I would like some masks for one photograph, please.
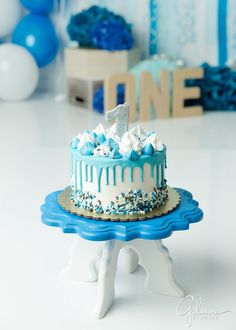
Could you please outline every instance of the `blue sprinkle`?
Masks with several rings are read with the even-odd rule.
[[[139,189],[137,191],[129,190],[129,192],[124,192],[117,196],[114,202],[111,202],[104,210],[100,201],[96,201],[96,196],[87,192],[78,191],[75,195],[71,194],[70,197],[74,202],[76,206],[84,208],[85,210],[94,211],[100,214],[104,213],[111,214],[121,215],[128,214],[143,214],[163,204],[168,196],[165,188],[159,188],[161,189],[154,188],[154,190],[152,193],[152,198],[150,198],[149,194]],[[125,198],[125,202],[123,201]],[[122,198],[122,200],[119,199]]]

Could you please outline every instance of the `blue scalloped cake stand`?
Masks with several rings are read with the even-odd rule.
[[[55,227],[60,227],[64,233],[77,233],[71,249],[70,260],[68,265],[63,272],[64,277],[71,280],[86,281],[98,281],[98,293],[95,312],[96,317],[100,318],[104,316],[114,300],[114,282],[116,271],[117,260],[120,250],[123,250],[127,272],[134,272],[139,264],[143,266],[146,272],[146,278],[145,285],[147,289],[153,292],[168,295],[181,296],[185,295],[182,289],[176,282],[173,273],[172,261],[166,248],[160,240],[171,235],[173,231],[189,229],[189,224],[200,221],[203,216],[202,210],[198,207],[198,203],[192,197],[191,193],[183,189],[177,188],[181,198],[179,206],[169,214],[149,220],[126,222],[114,222],[88,219],[68,213],[59,206],[57,200],[61,191],[57,191],[50,194],[46,197],[45,204],[41,205],[42,217],[42,222],[47,225]],[[83,238],[82,241],[79,236]]]

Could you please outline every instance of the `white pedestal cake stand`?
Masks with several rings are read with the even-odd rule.
[[[203,216],[203,212],[198,207],[198,203],[192,199],[192,195],[184,189],[177,189],[181,198],[180,204],[177,209],[168,214],[150,220],[126,222],[113,222],[92,220],[68,213],[58,205],[57,200],[60,191],[52,193],[47,196],[45,203],[41,208],[42,212],[42,222],[50,226],[61,227],[64,233],[77,233],[71,249],[69,264],[63,272],[63,276],[67,279],[81,281],[98,281],[98,290],[95,314],[96,318],[102,318],[111,306],[115,296],[114,283],[116,273],[118,256],[121,249],[125,252],[125,263],[127,272],[132,273],[137,269],[138,264],[144,267],[146,274],[145,287],[151,292],[180,297],[184,295],[183,289],[176,283],[173,273],[172,261],[169,255],[168,249],[163,245],[161,239],[170,236],[173,231],[178,230],[185,230],[189,228],[189,224],[201,220]]]

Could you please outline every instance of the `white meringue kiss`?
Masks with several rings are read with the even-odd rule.
[[[115,122],[109,129],[109,131],[115,134],[116,134],[117,126],[117,125]]]
[[[81,138],[77,146],[78,149],[80,149],[88,142],[92,143],[93,144],[95,143],[95,139],[94,138],[90,133],[86,132],[81,136]]]
[[[102,144],[102,145],[97,146],[94,150],[93,154],[96,156],[108,156],[108,155],[110,151],[110,150],[109,146],[105,145]]]
[[[78,133],[76,136],[77,139],[80,140],[81,140],[81,139],[83,135],[82,133]]]
[[[147,137],[147,133],[145,129],[140,125],[139,125],[135,127],[130,131],[135,135],[135,136],[142,140],[143,140]]]
[[[105,135],[105,130],[102,124],[101,123],[92,131],[98,135],[103,134]]]
[[[162,151],[164,147],[158,136],[154,133],[152,134],[148,137],[147,138],[144,142],[143,146],[144,146],[150,143],[156,151]]]
[[[110,138],[114,140],[118,145],[120,141],[120,137],[113,132],[114,131],[108,130],[106,134],[106,138],[109,139]]]
[[[136,152],[141,153],[142,144],[136,136],[130,132],[126,132],[121,139],[120,144],[119,142],[120,153],[123,155],[127,154],[125,153],[131,150],[138,151]]]

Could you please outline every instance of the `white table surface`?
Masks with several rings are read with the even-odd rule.
[[[93,319],[92,312],[94,308],[97,288],[96,284],[63,283],[58,278],[58,273],[67,263],[72,236],[63,234],[60,230],[42,225],[40,221],[40,206],[48,193],[65,187],[69,182],[70,165],[69,158],[69,144],[72,137],[82,130],[94,128],[98,122],[104,122],[103,117],[98,114],[79,109],[66,103],[56,103],[52,100],[35,100],[19,103],[0,103],[0,150],[1,154],[0,193],[1,218],[0,223],[0,330],[47,330],[128,329],[185,329],[185,318],[176,314],[177,298],[155,295],[145,292],[143,287],[144,275],[143,269],[139,269],[137,273],[126,275],[122,267],[122,258],[120,258],[116,282],[116,300],[108,315],[102,320]],[[202,117],[153,121],[144,123],[143,127],[157,130],[162,140],[168,146],[168,162],[167,177],[169,185],[185,188],[193,192],[205,214],[204,221],[192,225],[190,231],[175,232],[170,238],[164,240],[164,244],[168,247],[173,258],[177,280],[196,299],[202,297],[201,312],[231,310],[216,320],[193,320],[191,329],[217,329],[234,330],[236,325],[236,217],[234,209],[236,204],[236,113],[219,112],[206,114]]]

